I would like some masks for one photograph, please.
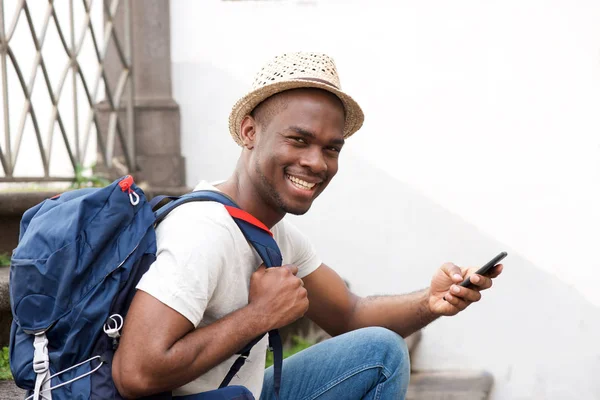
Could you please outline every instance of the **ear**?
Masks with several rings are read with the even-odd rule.
[[[256,137],[257,133],[257,122],[252,116],[248,115],[243,118],[241,123],[240,134],[244,147],[250,150],[255,146]]]

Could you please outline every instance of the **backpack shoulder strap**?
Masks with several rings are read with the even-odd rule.
[[[253,216],[240,208],[234,201],[224,194],[219,192],[206,190],[192,192],[179,197],[168,197],[173,200],[168,203],[155,212],[156,218],[155,224],[161,222],[172,210],[181,205],[189,202],[198,201],[213,201],[223,204],[228,212],[232,217],[247,240],[255,249],[267,267],[281,266],[282,262],[282,258],[280,250],[277,244],[273,238],[272,232],[261,222]],[[158,201],[162,200],[166,197],[161,197]]]

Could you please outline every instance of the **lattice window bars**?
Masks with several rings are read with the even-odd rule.
[[[129,172],[133,170],[135,160],[131,48],[130,1],[124,0],[121,8],[118,0],[109,1],[101,0],[104,14],[104,34],[100,39],[91,21],[92,0],[82,0],[85,15],[81,16],[84,24],[79,31],[75,29],[74,0],[69,0],[70,43],[68,43],[58,18],[54,0],[44,3],[40,0],[34,0],[35,7],[46,7],[40,30],[36,32],[30,9],[31,5],[25,0],[19,0],[10,24],[6,25],[5,7],[4,0],[0,0],[0,57],[3,110],[4,143],[0,142],[0,162],[4,174],[0,170],[0,182],[67,181],[73,177],[51,176],[50,163],[56,123],[74,173],[83,164],[90,144],[90,137],[95,129],[98,160],[110,169],[114,160],[116,140],[120,143],[125,165]],[[19,156],[28,116],[33,126],[33,132],[43,167],[43,176],[14,176],[14,169]],[[54,87],[42,51],[50,23],[54,23],[61,43],[60,48],[66,53],[68,60],[58,80],[58,84]],[[19,23],[28,25],[36,52],[27,82],[11,45],[11,40]],[[9,61],[13,67],[19,82],[11,87],[19,86],[25,100],[16,132],[10,130],[10,94],[7,70]],[[50,119],[47,126],[45,141],[31,96],[34,86],[40,80],[46,85],[51,105]],[[72,79],[73,117],[73,132],[68,136],[64,121],[67,116],[60,113],[59,104],[62,98],[68,97],[63,90],[70,70]],[[78,57],[82,49],[86,35],[90,35],[97,63],[97,71],[91,80],[85,77],[86,65],[81,64]],[[114,91],[110,88],[105,65],[106,56],[111,40],[121,65]],[[77,78],[85,94],[83,102],[91,109],[81,131],[79,123],[78,99]],[[108,116],[108,122],[102,131],[97,104],[105,99]],[[118,11],[123,13],[123,41],[115,32],[115,21]],[[38,78],[39,68],[42,72],[43,79]]]

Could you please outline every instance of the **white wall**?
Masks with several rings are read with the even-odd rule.
[[[460,316],[439,321],[427,328],[414,364],[418,368],[485,368],[496,377],[493,399],[600,399],[600,384],[594,377],[600,369],[600,293],[594,290],[598,284],[596,251],[600,218],[600,175],[599,92],[600,3],[589,1],[446,1],[399,2],[355,1],[239,2],[174,0],[171,4],[174,94],[182,109],[182,150],[187,159],[188,185],[200,179],[221,179],[231,172],[239,151],[227,132],[227,118],[230,107],[249,86],[255,71],[270,57],[283,51],[310,50],[327,52],[336,59],[344,88],[360,102],[366,113],[365,127],[344,147],[339,175],[306,216],[292,219],[312,238],[326,261],[340,272],[360,294],[405,292],[426,286],[434,269],[447,259],[463,265],[480,265],[501,250],[507,250],[506,273],[482,302]],[[389,214],[383,214],[386,204],[395,206]]]

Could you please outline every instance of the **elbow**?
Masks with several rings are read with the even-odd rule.
[[[116,378],[113,372],[113,379],[118,392],[123,398],[128,399],[134,399],[144,397],[152,394],[146,390],[142,380],[134,377],[135,378],[128,377],[124,379]]]
[[[116,354],[112,366],[112,377],[116,388],[120,395],[127,399],[133,399],[143,397],[154,394],[151,378],[146,374],[144,372],[138,363],[124,363],[128,365],[124,365]]]

